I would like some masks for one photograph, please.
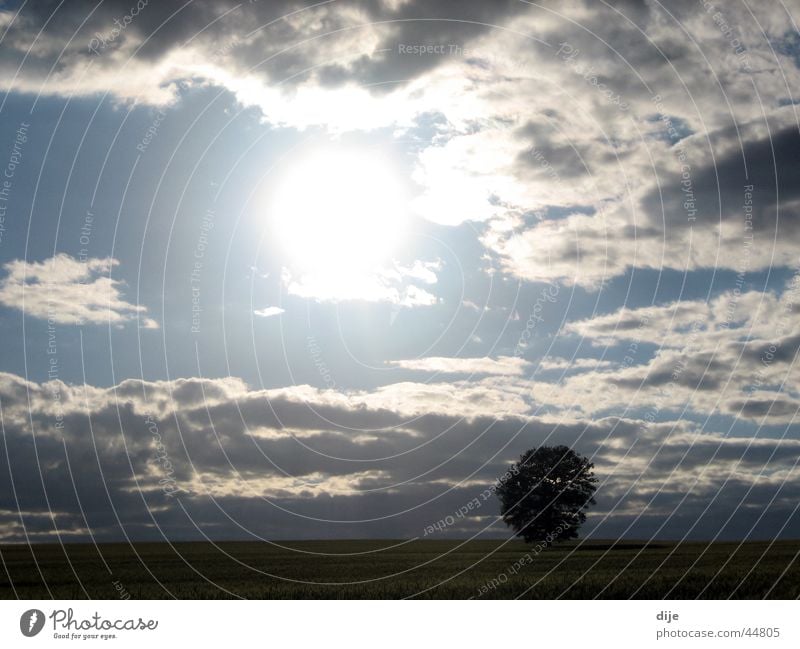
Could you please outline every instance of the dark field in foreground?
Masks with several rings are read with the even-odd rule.
[[[53,545],[1,546],[0,597],[5,598],[170,598],[394,598],[415,597],[438,598],[593,598],[797,598],[800,594],[800,541],[733,543],[671,543],[595,542],[561,545],[537,554],[520,542],[502,543],[495,541],[311,541],[284,543],[283,547],[262,543],[180,543],[170,547],[167,543],[101,544],[98,551],[92,544]]]

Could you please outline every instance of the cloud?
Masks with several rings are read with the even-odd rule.
[[[112,258],[89,258],[84,261],[60,252],[53,257],[40,262],[10,261],[3,266],[6,276],[0,280],[0,304],[21,311],[26,315],[60,324],[108,324],[121,325],[128,322],[139,321],[144,328],[158,328],[158,322],[146,316],[146,307],[129,303],[122,296],[122,282],[111,278],[111,272],[119,262]]]
[[[711,15],[701,3],[683,3],[667,11],[657,4],[544,3],[536,8],[521,2],[423,2],[269,3],[194,2],[182,8],[152,2],[97,55],[87,49],[92,38],[107,34],[131,8],[123,0],[105,3],[88,15],[81,6],[60,6],[52,20],[49,5],[2,16],[8,27],[0,68],[6,89],[69,96],[107,92],[121,101],[166,105],[176,100],[181,85],[210,84],[231,92],[243,106],[257,106],[269,123],[300,128],[318,124],[334,132],[388,127],[420,139],[413,179],[420,191],[413,204],[418,214],[437,224],[478,223],[482,243],[505,273],[527,281],[556,281],[596,289],[633,268],[690,271],[711,267],[751,271],[792,264],[800,232],[795,226],[800,205],[794,185],[797,121],[790,99],[800,76],[784,25],[799,18],[795,4],[724,7]],[[357,292],[371,300],[410,305],[433,303],[429,292],[388,287],[378,275],[363,281]],[[334,294],[325,277],[298,277],[290,284],[293,294],[327,300]],[[753,184],[753,245],[747,249],[743,186]],[[435,46],[435,53],[409,53],[414,46]]]
[[[541,444],[567,444],[594,458],[601,480],[597,509],[588,522],[599,534],[633,523],[627,534],[637,536],[657,516],[664,524],[663,535],[678,535],[693,526],[694,534],[706,536],[719,532],[741,536],[760,529],[758,513],[767,512],[774,524],[788,523],[784,535],[796,535],[797,469],[800,441],[792,438],[748,437],[708,431],[685,421],[645,422],[637,419],[607,418],[596,421],[556,416],[536,416],[519,408],[514,386],[493,377],[469,394],[467,382],[433,386],[407,383],[386,385],[377,390],[350,394],[301,386],[270,390],[254,389],[235,377],[145,381],[130,379],[108,389],[53,381],[38,384],[11,374],[0,374],[0,395],[5,433],[0,470],[0,536],[4,541],[53,539],[58,533],[70,539],[91,532],[103,540],[123,538],[123,531],[133,539],[198,539],[198,528],[213,538],[288,538],[389,536],[418,537],[427,525],[457,510],[491,484],[523,450]],[[489,503],[448,533],[475,533],[497,519],[496,503]],[[726,526],[725,515],[738,510],[737,523]],[[491,531],[506,533],[496,524]]]
[[[580,371],[606,369],[614,366],[614,362],[591,358],[576,358],[570,359],[555,357],[547,357],[535,364],[537,373],[540,372],[555,371],[559,370],[564,371]]]
[[[285,312],[283,308],[272,306],[257,310],[254,310],[253,314],[260,317],[267,318],[279,315]]]
[[[434,305],[438,303],[438,297],[417,284],[434,285],[438,279],[435,272],[441,265],[437,262],[418,262],[410,267],[404,267],[398,264],[382,267],[377,264],[370,268],[327,268],[316,271],[293,272],[288,269],[283,269],[282,280],[288,294],[313,299],[323,302],[363,302],[386,303],[408,308]]]
[[[680,6],[669,16],[656,5],[595,8],[577,4],[561,10],[576,23],[539,21],[537,16],[515,18],[509,27],[516,33],[532,33],[561,47],[523,47],[516,37],[489,32],[475,42],[471,60],[449,62],[452,77],[464,80],[458,104],[443,102],[437,108],[443,117],[433,145],[420,153],[416,179],[425,189],[417,204],[422,215],[438,223],[456,224],[468,221],[485,223],[481,240],[504,272],[527,281],[557,281],[594,289],[634,268],[688,271],[714,268],[750,272],[794,264],[798,204],[792,184],[794,162],[787,160],[798,134],[795,114],[775,98],[786,94],[800,78],[792,57],[773,49],[771,40],[781,35],[770,8],[747,14],[743,8],[726,7],[723,15],[736,29],[749,63],[748,68],[701,4]],[[686,47],[685,29],[703,44],[703,53]],[[625,109],[609,99],[609,92],[624,99]],[[775,32],[760,33],[760,24]]]
[[[382,101],[380,83],[389,78],[401,86],[440,65],[442,57],[402,55],[398,46],[434,42],[461,46],[525,7],[514,0],[502,0],[491,5],[475,0],[438,2],[434,7],[421,2],[378,2],[355,0],[345,3],[294,2],[287,0],[252,3],[197,1],[187,6],[150,2],[119,30],[114,25],[132,12],[126,0],[112,0],[90,11],[76,5],[27,7],[20,14],[1,13],[8,30],[0,66],[4,89],[70,96],[109,92],[119,100],[167,104],[175,100],[178,83],[210,82],[231,89],[243,104],[260,106],[270,121],[304,126],[335,121],[346,128],[384,125],[394,101]]]
[[[800,328],[800,275],[795,272],[780,292],[735,289],[722,293],[710,300],[685,300],[633,309],[624,307],[610,313],[567,323],[561,332],[567,336],[574,335],[597,350],[619,349],[624,355],[616,363],[568,377],[560,384],[538,383],[532,389],[537,402],[559,408],[569,408],[587,417],[610,412],[647,411],[653,419],[663,416],[663,412],[692,413],[700,419],[715,413],[762,425],[793,425],[800,410],[800,396],[794,388],[800,378],[800,367],[796,362],[800,340],[795,332]]]
[[[415,359],[388,361],[389,365],[415,371],[439,374],[491,375],[512,376],[523,376],[529,364],[526,360],[520,358],[507,356],[494,359],[489,357],[477,358],[427,357]]]

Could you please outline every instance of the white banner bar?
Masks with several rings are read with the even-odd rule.
[[[800,603],[793,601],[345,601],[114,601],[74,602],[68,601],[0,601],[0,647],[88,646],[141,647],[186,647],[198,642],[203,647],[324,647],[328,646],[409,648],[414,647],[498,647],[520,645],[538,647],[612,646],[616,649],[649,647],[692,646],[771,648],[800,646]]]

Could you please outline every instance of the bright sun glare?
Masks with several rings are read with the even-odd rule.
[[[402,185],[388,161],[380,155],[362,152],[337,150],[316,153],[288,167],[276,188],[273,205],[273,213],[280,242],[296,270],[309,274],[330,273],[339,275],[367,271],[389,260],[403,237],[406,217]]]

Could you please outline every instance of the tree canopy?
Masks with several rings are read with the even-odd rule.
[[[594,465],[587,459],[566,446],[543,446],[524,453],[497,482],[496,491],[501,503],[501,512],[504,522],[514,530],[516,535],[531,543],[544,542],[549,543],[576,538],[580,527],[586,520],[585,510],[596,502],[593,497],[597,481],[593,471]]]

